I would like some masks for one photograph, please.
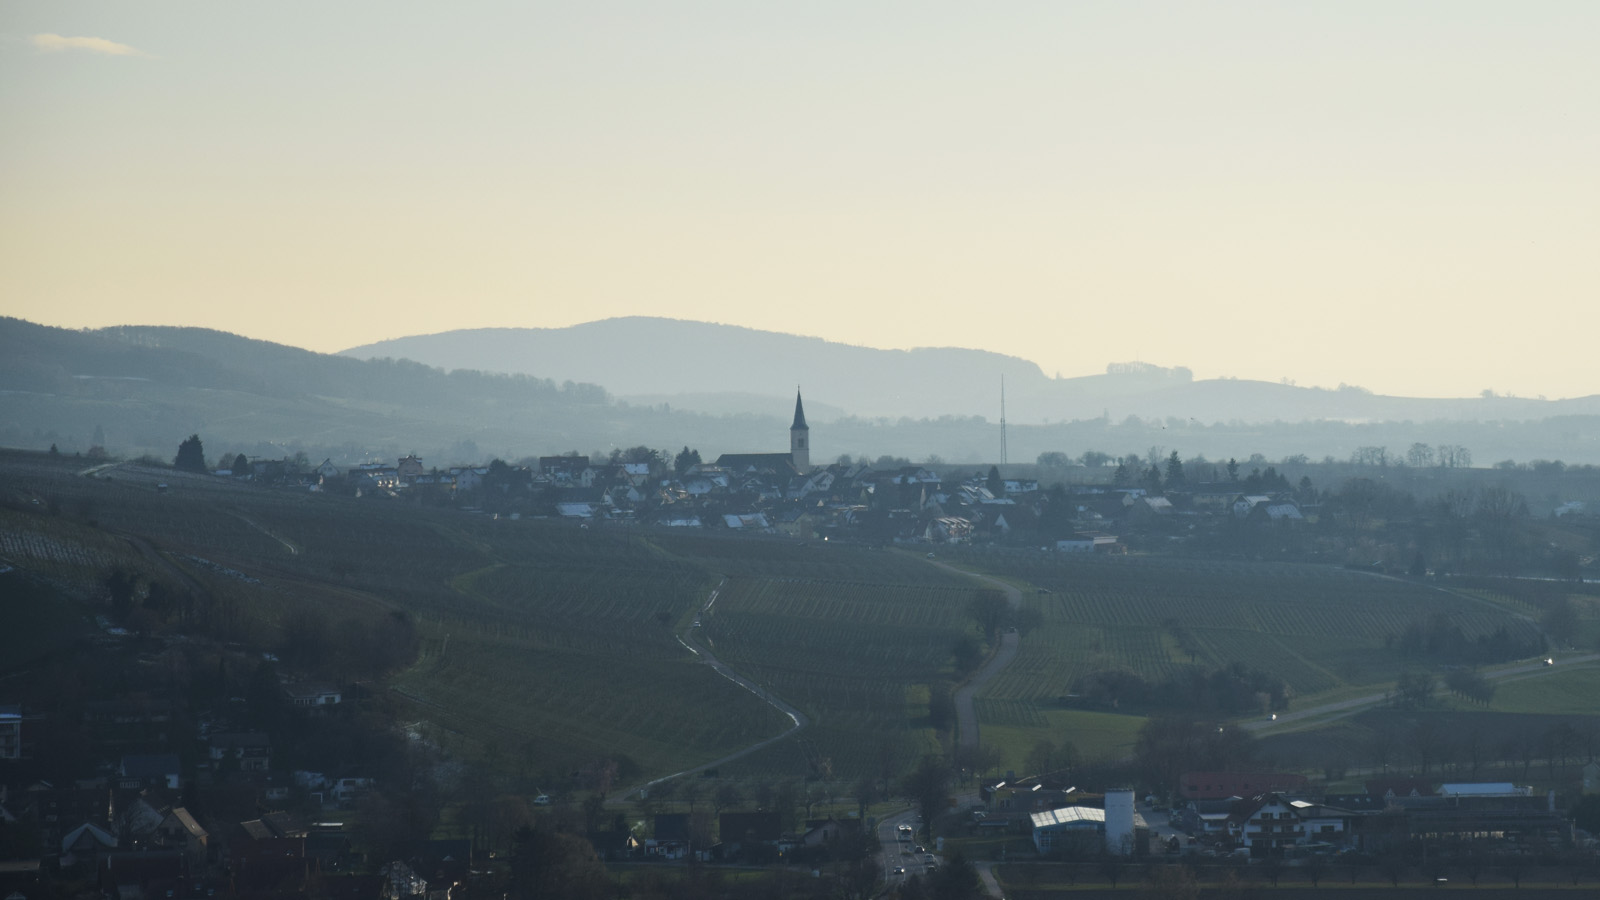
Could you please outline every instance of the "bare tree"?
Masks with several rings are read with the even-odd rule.
[[[1351,461],[1354,465],[1383,467],[1388,465],[1388,459],[1387,448],[1382,446],[1363,446],[1357,448],[1352,454]]]
[[[1406,454],[1406,463],[1413,468],[1421,468],[1433,465],[1435,457],[1434,449],[1430,445],[1418,442],[1411,445]]]

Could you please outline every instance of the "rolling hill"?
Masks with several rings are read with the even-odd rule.
[[[1425,399],[1374,395],[1358,388],[1327,390],[1240,379],[1194,380],[1189,370],[1134,363],[1109,367],[1107,374],[1066,378],[1048,376],[1030,361],[987,351],[951,347],[883,350],[734,326],[654,317],[625,317],[559,328],[471,329],[400,338],[348,349],[342,355],[359,358],[405,358],[448,369],[465,367],[598,383],[625,400],[717,413],[770,411],[802,384],[808,397],[824,398],[850,416],[870,418],[1000,417],[1000,383],[1004,378],[1009,422],[1025,424],[1133,416],[1199,422],[1287,423],[1332,420],[1350,423],[1421,421],[1525,420],[1600,413],[1600,396],[1554,401],[1517,398]]]

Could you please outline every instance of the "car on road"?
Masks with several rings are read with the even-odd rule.
[[[898,875],[902,875],[906,874],[906,870],[903,866],[901,867],[897,867],[893,870],[893,874]]]

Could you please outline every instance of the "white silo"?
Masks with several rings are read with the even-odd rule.
[[[1132,854],[1135,831],[1135,806],[1134,791],[1130,789],[1115,789],[1106,791],[1104,799],[1106,850],[1113,854],[1126,856]]]

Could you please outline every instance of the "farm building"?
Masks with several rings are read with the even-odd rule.
[[[1031,814],[1030,819],[1033,843],[1040,854],[1048,855],[1054,852],[1094,852],[1102,848],[1106,814],[1103,809],[1079,806],[1070,806]]]
[[[1060,853],[1099,853],[1107,850],[1115,832],[1115,846],[1109,848],[1113,853],[1143,856],[1148,842],[1148,825],[1133,807],[1131,792],[1112,791],[1107,795],[1112,807],[1110,832],[1107,810],[1088,806],[1070,806],[1030,814],[1030,826],[1034,845],[1041,854]],[[1126,794],[1126,798],[1116,799],[1118,794]]]

